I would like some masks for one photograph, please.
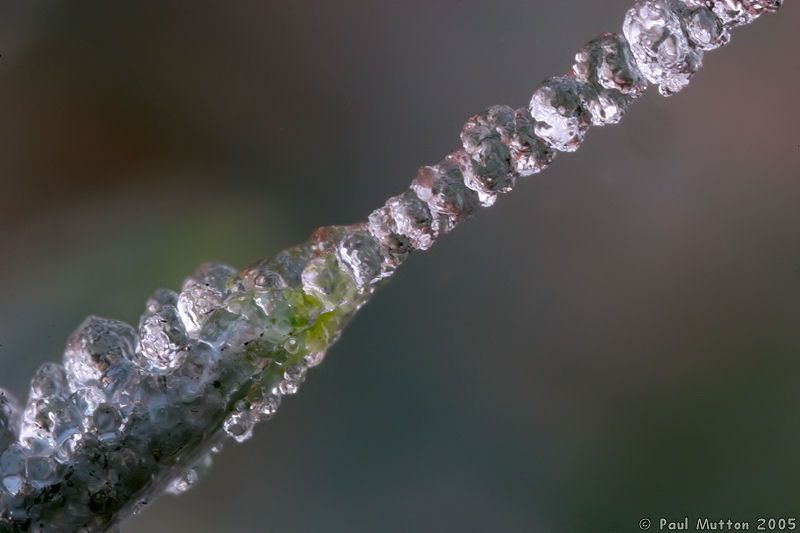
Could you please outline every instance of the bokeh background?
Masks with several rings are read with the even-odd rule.
[[[668,100],[650,92],[621,125],[591,132],[579,154],[561,157],[547,173],[529,180],[425,254],[411,259],[359,315],[302,390],[246,444],[227,446],[206,481],[183,497],[162,497],[124,527],[126,533],[305,531],[637,531],[640,518],[800,516],[800,110],[800,6],[790,0],[782,12],[737,32],[731,45],[706,57],[706,67],[687,91]],[[302,240],[315,226],[356,221],[408,184],[420,164],[435,162],[455,145],[465,117],[494,103],[523,105],[541,78],[567,70],[576,48],[596,34],[618,28],[630,0],[408,0],[252,2],[0,2],[0,374],[3,386],[24,397],[29,377],[41,362],[59,359],[67,335],[90,313],[135,322],[151,289],[177,286],[201,261],[220,260],[241,266]]]

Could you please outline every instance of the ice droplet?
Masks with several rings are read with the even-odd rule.
[[[586,45],[576,54],[573,72],[577,81],[593,86],[594,92],[584,93],[584,105],[590,114],[594,125],[616,124],[621,120],[628,106],[646,90],[647,82],[638,70],[627,42],[622,35],[606,33]]]
[[[176,307],[172,305],[165,305],[152,312],[148,312],[142,316],[139,327],[139,346],[133,357],[133,361],[142,368],[151,372],[159,373],[172,371],[182,363],[186,355],[189,339],[184,324]]]
[[[197,484],[207,472],[210,468],[213,462],[211,451],[203,456],[203,458],[187,470],[180,476],[171,481],[166,490],[169,494],[177,495],[181,494],[189,490]]]
[[[76,390],[82,387],[98,382],[106,371],[115,366],[123,364],[133,356],[137,342],[137,336],[135,330],[129,325],[121,321],[90,316],[84,322],[73,334],[68,341],[64,356],[64,365],[68,382],[71,390]]]
[[[678,16],[671,8],[673,0],[636,0],[633,7],[626,14],[623,30],[642,74],[651,82],[658,85],[662,95],[668,96],[682,90],[702,65],[702,52],[694,49],[685,34]]]
[[[411,189],[400,195],[389,198],[384,206],[374,211],[369,217],[369,231],[385,248],[387,252],[394,255],[395,261],[399,262],[409,252],[415,250],[426,250],[430,248],[438,237],[444,224],[442,215],[431,213],[428,205]]]
[[[232,438],[238,442],[243,442],[249,439],[252,435],[255,422],[253,415],[243,402],[238,402],[232,414],[224,422],[223,427],[226,433]]]
[[[193,275],[185,280],[177,301],[177,310],[187,333],[194,336],[199,332],[210,313],[221,306],[236,273],[235,269],[227,265],[216,263],[207,263],[200,266]]]
[[[426,202],[431,213],[444,215],[443,219],[446,223],[442,229],[445,233],[450,231],[459,223],[470,216],[479,207],[479,199],[477,193],[466,186],[465,180],[473,171],[471,158],[463,150],[454,152],[446,157],[438,165],[422,167],[418,172],[410,187],[422,201]]]
[[[535,132],[537,136],[545,140],[555,149],[564,152],[571,152],[576,151],[582,142],[591,122],[591,116],[584,106],[585,94],[590,88],[577,82],[573,77],[563,76],[546,79],[533,96],[530,105],[530,113],[535,122]]]

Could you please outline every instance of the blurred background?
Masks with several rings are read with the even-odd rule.
[[[668,100],[650,92],[619,126],[593,131],[577,155],[563,155],[546,174],[521,182],[515,192],[406,265],[358,316],[302,390],[246,444],[227,446],[206,481],[182,497],[163,497],[125,525],[125,532],[388,531],[637,531],[640,518],[800,516],[800,139],[797,95],[800,88],[800,7],[789,1],[782,12],[736,32],[730,46],[712,54],[688,90]],[[315,226],[357,221],[409,183],[419,165],[435,162],[456,145],[463,120],[491,104],[524,105],[541,78],[566,71],[578,46],[603,31],[616,31],[631,0],[463,0],[235,2],[37,2],[0,2],[0,375],[3,385],[24,398],[31,373],[44,361],[60,359],[66,336],[90,313],[135,322],[149,293],[160,285],[175,289],[200,261],[218,260],[242,266],[304,239]]]

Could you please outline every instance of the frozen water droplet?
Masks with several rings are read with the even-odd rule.
[[[426,250],[430,248],[438,237],[444,224],[442,215],[431,212],[427,204],[416,195],[415,191],[409,190],[400,195],[389,198],[384,207],[378,209],[369,216],[369,231],[384,247],[389,253],[394,254],[397,262],[401,261],[408,252],[415,250]]]
[[[272,268],[272,263],[268,260],[264,260],[244,269],[238,276],[239,291],[279,289],[286,288],[288,285],[281,275]]]
[[[351,275],[340,268],[335,258],[327,254],[310,260],[306,265],[302,275],[303,291],[319,299],[325,311],[329,311],[353,301],[355,293],[355,284]]]
[[[166,489],[167,494],[179,495],[187,491],[197,483],[199,479],[198,473],[195,469],[191,468],[184,473],[184,474],[170,482]]]
[[[462,150],[451,153],[439,165],[422,167],[418,172],[412,183],[411,188],[421,200],[427,203],[431,213],[443,215],[443,220],[447,223],[440,229],[446,233],[453,229],[457,224],[470,216],[480,204],[477,193],[466,186],[465,179],[472,171],[472,162],[469,156]]]
[[[590,42],[581,49],[576,56],[573,72],[577,81],[591,85],[594,91],[583,94],[585,107],[589,112],[595,125],[615,124],[621,120],[628,106],[646,90],[647,85],[646,81],[638,70],[627,42],[622,35],[607,33]]]
[[[576,55],[573,71],[576,79],[583,82],[593,84],[596,89],[603,89],[617,92],[632,98],[639,98],[647,88],[647,83],[639,71],[637,67],[628,43],[622,35],[610,33],[606,33],[586,44]]]
[[[299,387],[305,379],[306,373],[306,368],[301,365],[290,365],[284,372],[284,378],[279,387],[280,393],[284,395],[291,395],[296,394],[299,389]]]
[[[140,367],[148,371],[158,373],[170,372],[179,366],[185,358],[189,340],[182,320],[176,307],[169,305],[165,305],[154,312],[143,315],[139,328],[139,347],[132,360]]]
[[[93,426],[98,435],[98,439],[103,442],[109,442],[117,440],[123,425],[123,420],[121,415],[115,406],[103,403],[97,406],[93,415]]]
[[[116,365],[123,365],[131,358],[135,350],[137,339],[136,333],[131,326],[120,321],[90,316],[84,322],[69,339],[64,355],[64,363],[67,379],[71,390],[76,390],[90,384],[95,383],[102,377],[105,372]]]
[[[27,482],[36,489],[40,489],[53,484],[58,481],[57,463],[48,457],[40,456],[36,456],[27,458],[26,465]]]
[[[146,314],[153,314],[157,313],[165,306],[177,306],[178,294],[173,291],[168,289],[160,288],[153,292],[148,299],[145,306]]]
[[[368,231],[365,225],[357,225],[346,228],[342,237],[339,242],[336,252],[339,263],[347,267],[352,274],[359,290],[363,290],[391,274],[394,267],[383,254],[379,242]]]
[[[368,230],[367,224],[357,224],[348,226],[329,226],[319,228],[312,233],[309,243],[316,256],[335,256],[338,265],[344,270],[348,272],[355,281],[359,291],[364,291],[381,279],[385,278],[393,271],[395,264],[389,253],[385,255],[380,243]],[[307,270],[310,265],[311,261],[306,266]]]
[[[476,151],[481,152],[481,146],[486,144],[482,140],[486,135],[491,141],[491,153],[496,151],[495,140],[499,140],[508,155],[508,175],[507,180],[484,185],[480,179],[476,184],[469,175],[467,184],[472,188],[478,190],[484,205],[488,203],[485,195],[508,191],[512,188],[516,177],[528,177],[541,171],[549,165],[555,156],[555,152],[541,139],[537,137],[534,131],[534,123],[528,109],[514,110],[507,106],[494,106],[469,120],[462,134],[462,139],[466,151],[471,154]],[[502,152],[496,152],[490,159],[496,158]],[[498,168],[489,161],[486,166]],[[495,187],[485,187],[491,184]]]
[[[290,337],[284,342],[283,346],[287,353],[291,354],[295,354],[299,352],[300,346],[298,340],[294,337]]]
[[[730,39],[730,32],[720,19],[707,7],[708,2],[704,0],[673,0],[673,10],[680,17],[682,25],[692,45],[702,50],[712,50],[720,47],[728,43]]]
[[[253,415],[246,406],[242,402],[238,402],[233,413],[227,418],[223,424],[223,428],[228,435],[235,440],[240,443],[249,439],[252,435],[255,422]]]
[[[305,245],[298,245],[283,251],[271,258],[260,262],[255,265],[244,270],[240,277],[247,288],[259,290],[280,289],[287,287],[298,287],[301,282],[300,277],[307,262],[311,257],[311,249]]]
[[[716,0],[712,1],[698,0],[683,0],[683,2],[692,5],[704,5],[710,7],[716,17],[718,17],[723,25],[729,28],[750,23],[756,18],[765,12],[777,10],[782,2],[770,0]]]
[[[2,476],[2,483],[5,488],[10,494],[15,495],[21,491],[24,486],[24,475],[26,459],[25,451],[19,443],[12,443],[0,456],[0,476]]]
[[[273,394],[268,393],[260,400],[254,404],[253,409],[256,417],[260,420],[266,420],[272,417],[276,413],[280,406],[281,402],[281,395]]]
[[[175,495],[182,494],[196,485],[204,476],[210,468],[213,462],[211,453],[207,453],[195,464],[180,476],[172,481],[167,488],[167,492]]]
[[[672,0],[636,0],[634,6],[627,12],[623,29],[639,68],[643,75],[651,82],[659,85],[660,92],[666,96],[676,93],[685,87],[702,65],[702,52],[695,50],[690,44],[677,15],[671,8]]]
[[[213,311],[221,306],[236,273],[232,267],[218,263],[207,263],[200,266],[195,273],[184,281],[181,292],[178,297],[177,308],[179,315],[183,322],[186,332],[191,335],[196,335],[201,329],[207,318]]]
[[[63,366],[50,362],[46,362],[40,366],[32,378],[29,399],[38,399],[48,397],[65,397],[69,395],[69,389],[67,381],[66,372]]]
[[[509,148],[513,170],[519,177],[528,177],[540,172],[549,166],[556,156],[556,152],[543,140],[535,134],[535,122],[531,116],[529,108],[522,108],[515,111],[513,126],[505,127],[499,129],[503,141]]]
[[[533,95],[530,106],[530,113],[535,122],[535,132],[537,136],[545,140],[555,149],[564,152],[572,152],[578,149],[583,140],[591,122],[591,117],[589,113],[584,107],[585,92],[591,90],[585,85],[581,84],[571,77],[567,76],[546,79],[540,88]]]
[[[302,359],[306,367],[311,368],[315,367],[319,365],[323,362],[326,353],[324,350],[311,352]]]
[[[501,135],[501,131],[514,128],[515,115],[513,110],[506,106],[494,106],[483,112],[470,118],[462,130],[461,137],[464,150],[474,161],[472,171],[465,174],[465,183],[471,189],[477,192],[482,205],[486,207],[493,205],[498,194],[511,191],[515,183],[516,174],[513,170],[510,150]]]

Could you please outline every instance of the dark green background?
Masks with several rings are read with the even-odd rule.
[[[686,92],[667,100],[650,92],[620,126],[592,132],[578,155],[563,155],[547,174],[520,182],[517,190],[421,256],[412,258],[360,314],[303,389],[245,445],[228,445],[207,480],[186,496],[162,498],[124,528],[129,533],[299,531],[539,531],[544,532],[637,531],[640,518],[800,516],[800,144],[798,98],[800,87],[800,6],[789,0],[783,11],[735,34],[732,45],[707,56],[706,67]],[[618,29],[629,1],[416,0],[304,1],[277,2],[1,2],[0,14],[0,378],[19,396],[39,363],[60,358],[66,336],[89,313],[135,321],[151,289],[174,287],[203,260],[221,260],[241,266],[304,239],[314,226],[357,221],[410,182],[418,165],[435,162],[458,142],[458,131],[468,115],[494,103],[524,104],[541,78],[567,70],[578,46],[599,32]]]

